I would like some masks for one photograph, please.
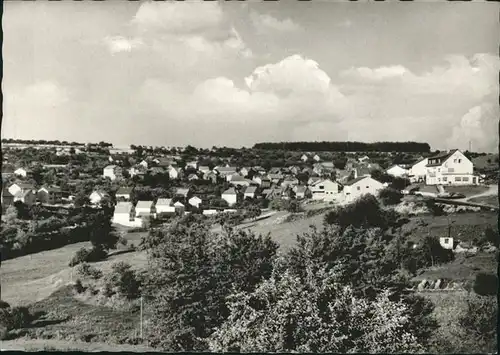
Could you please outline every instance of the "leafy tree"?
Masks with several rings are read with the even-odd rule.
[[[330,352],[362,352],[377,353],[414,352],[423,350],[417,339],[411,332],[407,306],[400,301],[391,301],[388,292],[382,293],[372,302],[356,297],[351,288],[339,283],[333,270],[327,273],[324,269],[314,270],[307,268],[305,277],[301,278],[287,271],[283,274],[274,273],[270,279],[264,281],[252,292],[236,292],[229,297],[230,305],[230,316],[210,337],[210,350],[218,352]]]
[[[170,351],[192,351],[207,349],[206,339],[212,332],[214,328],[220,325],[228,315],[226,299],[233,289],[252,290],[258,282],[271,273],[273,259],[278,246],[268,237],[258,237],[245,232],[212,235],[205,223],[192,223],[188,225],[176,222],[168,228],[152,233],[154,240],[149,242],[151,247],[152,266],[147,277],[147,291],[154,296],[152,302],[154,310],[151,333],[151,344]]]
[[[379,197],[385,205],[396,205],[400,203],[403,196],[402,193],[395,189],[391,188],[384,188],[386,189],[382,189],[379,193]]]
[[[488,296],[476,296],[468,299],[466,312],[460,317],[459,321],[464,331],[465,336],[460,339],[461,342],[468,343],[469,347],[465,352],[490,353],[495,353],[497,350],[497,324],[498,305],[496,297]]]
[[[400,226],[407,221],[401,218],[396,212],[391,210],[387,211],[381,208],[377,200],[373,195],[367,194],[352,203],[342,207],[340,206],[326,214],[324,220],[325,224],[330,225],[334,224],[340,226],[344,231],[348,226],[369,228],[373,227],[385,229],[401,227]]]
[[[498,279],[497,275],[493,274],[485,273],[477,273],[473,287],[475,293],[481,296],[492,296],[497,295],[498,291]]]

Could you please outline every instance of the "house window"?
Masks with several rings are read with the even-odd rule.
[[[440,172],[440,168],[438,168],[437,171]]]
[[[449,243],[449,238],[445,238],[444,243],[447,244]]]
[[[463,181],[465,182],[469,181],[469,178],[467,177],[463,177]]]
[[[454,159],[454,163],[458,162],[457,161],[457,159]]]
[[[319,189],[324,190],[324,186],[319,186]]]
[[[366,186],[367,190],[369,187],[370,186]]]
[[[442,181],[440,180],[442,179],[438,178],[438,182]]]
[[[461,159],[458,159],[458,163],[461,163]]]
[[[360,190],[360,186],[358,186],[357,188],[358,192]]]
[[[455,181],[461,181],[461,177],[455,177]]]
[[[447,177],[443,177],[443,182],[447,182]]]

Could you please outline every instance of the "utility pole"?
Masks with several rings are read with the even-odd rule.
[[[141,294],[140,301],[140,338],[143,339],[143,297]]]

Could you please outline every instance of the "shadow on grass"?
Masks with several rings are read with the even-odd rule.
[[[124,250],[118,250],[108,253],[108,258],[112,256],[114,256],[129,253],[137,251],[134,249],[126,249]]]

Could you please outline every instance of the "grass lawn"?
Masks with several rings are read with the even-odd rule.
[[[489,186],[477,185],[475,186],[445,186],[445,190],[448,192],[453,193],[459,193],[463,194],[467,197],[472,196],[483,193],[489,190]]]
[[[475,236],[484,232],[485,228],[490,226],[497,230],[498,220],[498,215],[494,212],[480,212],[482,213],[469,212],[450,215],[449,219],[451,223],[451,236],[459,239],[463,241],[469,241]],[[438,237],[444,237],[448,235],[448,216],[439,216],[435,217],[430,215],[423,215],[425,216],[411,217],[409,223],[403,227],[403,233],[410,233],[409,240],[417,242],[421,240],[430,233],[430,235]],[[420,225],[422,220],[426,225]]]
[[[456,258],[453,262],[446,264],[429,268],[421,274],[413,279],[415,281],[444,279],[458,281],[469,281],[474,280],[477,274],[483,272],[492,273],[496,274],[498,266],[494,253],[480,253],[466,258],[464,255],[456,255]]]
[[[145,346],[137,345],[115,344],[100,343],[72,342],[50,339],[34,339],[21,338],[7,341],[2,341],[1,349],[7,351],[25,351],[29,352],[38,351],[47,351],[70,352],[78,351],[83,352],[135,352],[141,353],[148,352],[155,352],[155,349],[151,349]]]
[[[135,338],[139,334],[140,316],[140,310],[129,311],[122,311],[100,306],[86,304],[74,298],[74,291],[70,285],[59,289],[46,298],[29,306],[31,312],[45,312],[44,316],[35,322],[31,327],[16,331],[13,336],[23,336],[29,339],[52,339],[65,341],[119,343],[124,337]]]
[[[493,206],[499,206],[499,203],[498,196],[494,195],[489,195],[491,196],[483,196],[469,199],[468,201],[471,202],[476,203],[485,204]]]

